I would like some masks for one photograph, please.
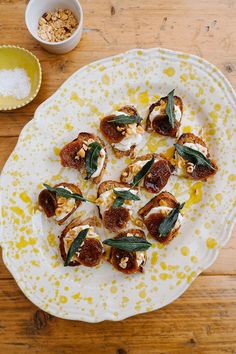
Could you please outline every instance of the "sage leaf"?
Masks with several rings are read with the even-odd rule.
[[[121,124],[126,124],[139,123],[143,120],[142,119],[139,115],[133,115],[129,116],[124,114],[122,114],[117,116],[108,122],[112,123]]]
[[[136,175],[133,180],[131,184],[131,186],[136,186],[147,173],[148,175],[148,173],[153,165],[155,160],[154,155],[151,160],[148,161]]]
[[[140,198],[129,190],[115,190],[114,188],[114,193],[119,197],[124,198],[126,200],[140,200]]]
[[[126,190],[118,191],[114,189],[113,190],[116,196],[116,198],[113,204],[113,208],[117,208],[123,205],[126,199],[127,200],[132,200],[137,201],[141,199],[136,195],[134,194],[129,190]]]
[[[170,213],[166,216],[159,226],[158,230],[159,234],[159,237],[166,237],[171,231],[174,227],[179,215],[180,211],[184,206],[185,203],[181,203],[183,204],[178,204],[178,206],[177,207],[172,209]]]
[[[64,265],[64,266],[68,266],[69,263],[74,254],[76,253],[83,242],[89,230],[89,228],[85,229],[84,229],[81,231],[79,233],[72,243],[67,254],[66,259]]]
[[[102,147],[98,142],[94,142],[89,145],[88,144],[88,149],[86,153],[85,162],[87,175],[85,179],[87,180],[90,179],[93,174],[97,169],[98,165],[98,160]]]
[[[208,167],[215,170],[215,169],[210,160],[205,157],[202,153],[189,147],[175,143],[174,145],[177,152],[182,158],[194,164],[195,165],[200,165]]]
[[[103,241],[103,243],[109,246],[122,250],[130,252],[135,252],[148,250],[147,249],[152,246],[151,245],[148,241],[143,238],[135,236],[131,236],[129,237],[126,236],[115,239],[113,238]]]
[[[168,94],[167,98],[166,113],[168,117],[169,121],[170,124],[173,129],[175,126],[175,117],[174,100],[174,91],[175,91],[174,89]]]
[[[125,201],[126,200],[120,197],[116,197],[116,198],[112,206],[114,207],[112,208],[118,208],[122,206],[124,203]]]

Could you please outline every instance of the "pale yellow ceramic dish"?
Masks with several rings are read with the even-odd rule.
[[[9,69],[21,68],[25,70],[30,79],[31,83],[31,90],[29,95],[25,98],[20,100],[10,96],[5,97],[0,95],[0,111],[11,110],[16,109],[24,106],[30,102],[35,98],[39,91],[41,85],[42,77],[42,72],[40,63],[38,59],[30,52],[26,49],[14,46],[0,46],[0,69]]]

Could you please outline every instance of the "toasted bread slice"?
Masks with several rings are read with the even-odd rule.
[[[125,274],[133,274],[139,272],[144,272],[144,267],[146,263],[147,257],[146,252],[130,252],[111,247],[110,246],[107,260],[113,265],[115,269]],[[138,229],[130,229],[120,233],[114,239],[118,239],[122,237],[126,237],[129,235],[140,237],[146,239],[145,234],[142,230]]]
[[[112,208],[113,199],[111,199],[111,204],[110,202],[110,198],[107,208],[103,211],[105,212],[101,212],[101,205],[105,206],[105,201],[103,200],[99,200],[101,195],[106,192],[114,189],[115,188],[129,188],[131,187],[127,184],[116,181],[108,180],[110,181],[105,181],[101,183],[98,189],[98,197],[97,201],[99,201],[97,206],[98,206],[99,214],[103,222],[104,227],[112,231],[117,232],[125,228],[127,224],[130,219],[130,213],[128,208],[124,205],[120,207],[116,208]]]
[[[210,177],[216,174],[216,173],[218,169],[216,162],[211,159],[208,149],[207,151],[206,158],[211,161],[213,168],[207,167],[209,166],[198,165],[194,165],[185,160],[181,157],[175,151],[175,163],[177,168],[181,168],[183,171],[184,176],[187,177],[191,178],[195,180],[200,180],[205,181]],[[199,144],[200,145],[206,149],[207,149],[205,142],[199,137],[195,135],[192,133],[185,133],[180,136],[180,137],[177,142],[178,144],[183,145],[187,143]]]
[[[93,134],[85,132],[81,132],[76,139],[69,143],[63,147],[60,153],[61,161],[62,166],[67,167],[74,168],[80,171],[83,177],[85,178],[87,174],[86,171],[85,159],[89,144],[94,141],[98,142],[102,147],[105,153],[105,157],[101,171],[98,176],[92,177],[91,178],[96,184],[100,183],[104,172],[106,168],[108,158],[105,143],[97,136]]]
[[[140,141],[141,134],[144,132],[140,123],[136,124],[136,128],[137,130],[134,136],[134,143],[129,148],[120,150],[116,145],[122,142],[130,133],[130,127],[126,124],[121,124],[117,125],[115,122],[109,122],[117,116],[113,114],[108,116],[107,116],[102,119],[100,125],[100,129],[102,133],[106,139],[110,144],[117,158],[120,158],[126,156],[133,156],[136,145],[136,140],[138,135]],[[132,106],[127,105],[122,107],[118,110],[121,114],[123,113],[129,115],[138,115],[136,108]],[[133,134],[131,130],[131,135]]]
[[[169,243],[177,234],[181,225],[176,225],[166,237],[161,237],[158,232],[159,226],[166,216],[166,214],[164,214],[160,211],[148,214],[153,209],[157,207],[168,207],[172,209],[177,207],[178,203],[175,197],[171,193],[164,191],[150,200],[144,207],[139,210],[138,215],[143,219],[144,223],[148,230],[151,236],[155,238],[159,242],[165,244]]]
[[[141,161],[145,161],[146,164],[149,161],[154,157],[155,160],[153,165],[149,171],[144,177],[139,184],[150,193],[158,193],[164,188],[168,181],[173,171],[173,167],[167,159],[161,154],[155,154],[157,153],[151,154],[150,153],[145,155],[137,157],[133,162],[122,171],[120,178],[121,182],[131,184],[134,178],[141,169],[142,169],[143,165],[138,163]]]
[[[45,189],[40,192],[38,199],[38,203],[40,207],[44,212],[47,217],[54,217],[59,225],[63,224],[76,210],[82,202],[81,200],[75,200],[71,198],[67,199],[59,196],[55,193],[48,190],[49,189]],[[73,193],[78,194],[82,196],[82,192],[78,186],[74,184],[65,182],[62,182],[54,186],[54,188],[65,188],[69,189]],[[71,199],[75,202],[73,204],[69,205]],[[62,215],[66,213],[65,217]],[[60,214],[62,216],[60,219]]]
[[[81,246],[78,250],[78,253],[73,256],[71,261],[69,262],[68,266],[74,266],[83,265],[89,267],[93,267],[98,265],[101,261],[104,251],[104,249],[98,234],[94,233],[94,236],[90,236],[85,238]],[[77,237],[76,232],[72,236],[72,232],[70,236],[69,244],[67,244],[67,250],[65,244],[65,238],[69,236],[67,236],[73,229],[82,225],[87,225],[91,227],[95,226],[95,222],[93,218],[89,218],[81,222],[80,218],[76,218],[69,224],[67,226],[62,232],[60,239],[60,251],[63,261],[66,261],[67,253],[74,239]]]
[[[119,181],[108,180],[101,183],[98,188],[98,192],[97,193],[98,197],[103,193],[109,190],[116,188],[130,188],[130,185],[126,183],[119,182]]]
[[[158,101],[152,104],[149,108],[148,116],[146,122],[146,130],[149,131],[154,131],[159,134],[165,136],[176,137],[180,126],[183,112],[183,103],[181,98],[177,96],[174,96],[174,103],[179,109],[181,113],[181,116],[179,120],[176,119],[174,128],[170,125],[168,117],[166,113],[166,106],[168,101],[168,97],[166,96],[167,97],[163,97]],[[155,117],[155,111],[157,111],[157,115]]]
[[[128,157],[130,156],[131,158],[135,156],[134,150],[135,152],[136,145],[133,145],[130,149],[126,151],[122,151],[117,149],[113,147],[113,149],[114,153],[117,158]]]

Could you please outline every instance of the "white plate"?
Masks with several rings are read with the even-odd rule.
[[[229,239],[235,216],[233,212],[233,203],[235,199],[235,158],[236,144],[235,140],[236,122],[235,112],[236,98],[232,88],[223,75],[212,65],[197,57],[162,49],[135,50],[91,64],[79,70],[49,99],[38,108],[33,119],[22,131],[17,146],[4,167],[1,178],[1,199],[2,215],[0,235],[4,262],[27,297],[40,308],[54,315],[62,318],[95,322],[106,320],[120,320],[136,314],[160,308],[171,302],[182,294],[199,273],[211,265],[217,256],[220,249]],[[149,250],[145,274],[126,276],[114,270],[106,261],[94,270],[83,267],[65,268],[60,258],[57,238],[62,228],[47,220],[36,208],[37,198],[44,182],[55,184],[61,181],[79,182],[85,195],[96,195],[96,188],[83,182],[76,170],[61,168],[58,153],[62,146],[76,137],[79,131],[87,131],[97,133],[100,118],[120,106],[129,103],[135,104],[141,114],[146,114],[148,106],[161,95],[165,95],[175,87],[176,93],[183,98],[185,109],[181,130],[197,133],[201,132],[219,166],[219,171],[213,179],[206,183],[172,177],[167,187],[180,201],[188,199],[185,209],[185,218],[180,234],[167,246],[158,245],[154,240],[154,247]],[[147,134],[144,146],[139,148],[139,152],[164,152],[174,143],[173,139]],[[105,178],[118,178],[120,169],[128,163],[127,158],[117,161],[109,149],[110,160]],[[76,214],[84,216],[96,212],[96,207],[84,203]],[[102,238],[108,236],[100,230]]]

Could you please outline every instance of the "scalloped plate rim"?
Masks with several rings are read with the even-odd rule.
[[[1,174],[3,173],[8,161],[15,152],[21,142],[21,140],[24,136],[26,129],[38,119],[38,115],[41,108],[57,97],[62,88],[66,86],[71,81],[75,75],[84,70],[91,65],[97,65],[111,60],[117,57],[124,57],[136,52],[141,51],[145,54],[151,53],[153,51],[162,51],[168,54],[181,55],[188,55],[188,62],[191,58],[196,66],[196,61],[200,60],[201,64],[214,69],[214,74],[218,75],[221,80],[223,80],[230,98],[236,102],[236,94],[231,84],[216,66],[198,56],[191,54],[158,47],[146,49],[139,48],[128,50],[128,51],[111,56],[95,61],[82,67],[74,73],[57,89],[55,93],[42,103],[39,106],[35,111],[33,119],[31,120],[25,125],[20,134],[16,145],[9,157],[2,170]],[[178,294],[174,294],[174,296],[165,303],[150,312],[152,312],[164,307],[173,302],[181,296],[198,276],[200,274],[214,263],[220,252],[220,250],[216,248],[209,253],[210,257],[206,258],[206,262],[199,271],[196,271],[196,275],[192,279],[190,283],[184,282],[181,290],[179,289]],[[73,317],[72,315],[61,315],[48,308],[46,312],[56,317],[69,320],[79,320],[83,322],[96,323],[107,320],[118,321],[137,315],[137,314],[127,310],[125,315],[118,318],[113,316],[110,312],[107,311],[105,316],[96,320],[92,316],[82,319],[78,319],[77,316]],[[36,294],[32,295],[26,292],[23,288],[24,281],[20,282],[18,279],[18,274],[12,266],[8,264],[5,252],[3,239],[1,241],[1,222],[0,225],[0,245],[2,248],[2,254],[3,262],[14,278],[17,284],[26,297],[35,305],[40,308],[40,306],[37,302],[38,298]],[[232,208],[229,212],[226,218],[230,218],[231,222],[224,227],[222,234],[223,235],[220,243],[220,247],[224,247],[231,237],[232,231],[236,221],[236,213],[232,205]],[[137,313],[142,314],[150,311],[142,310]],[[0,197],[0,207],[2,200]],[[1,184],[1,175],[0,177],[0,186]]]

